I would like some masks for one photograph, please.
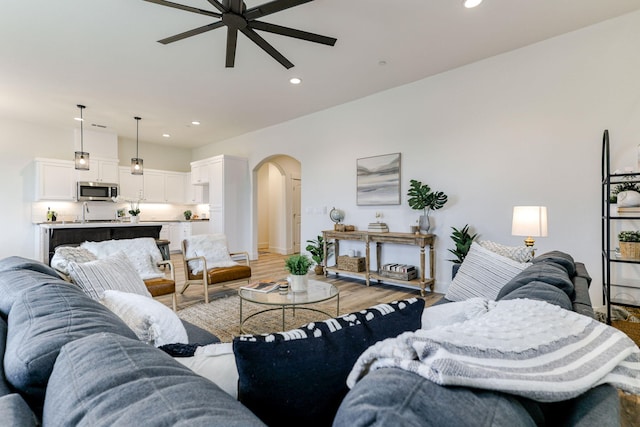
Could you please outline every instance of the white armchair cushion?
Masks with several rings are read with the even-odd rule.
[[[206,234],[202,235],[198,235],[187,238],[186,253],[185,258],[204,257],[208,268],[229,267],[239,264],[232,260],[228,250],[226,236],[223,234]],[[192,274],[197,274],[203,271],[202,261],[198,260],[191,260],[188,264]]]
[[[162,255],[156,244],[155,239],[150,237],[146,238],[123,239],[94,242],[87,241],[81,244],[81,247],[86,249],[93,253],[99,260],[119,252],[124,252],[127,257],[138,273],[143,280],[155,278],[164,277],[164,273],[157,266],[158,262],[163,260]]]
[[[70,262],[83,263],[97,260],[97,257],[91,252],[85,248],[80,247],[60,246],[55,249],[55,252],[50,262],[51,267],[60,272],[66,275],[69,275],[68,266]]]
[[[152,298],[136,294],[114,290],[105,290],[100,302],[124,321],[134,332],[138,338],[142,341],[158,347],[166,344],[181,343],[188,343],[187,333],[182,322],[170,308]]]

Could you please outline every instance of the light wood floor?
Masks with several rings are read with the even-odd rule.
[[[343,314],[363,309],[374,305],[412,297],[420,297],[419,289],[409,289],[400,287],[372,283],[368,288],[363,280],[330,274],[328,278],[322,275],[315,275],[312,270],[310,277],[315,280],[325,281],[333,284],[340,289],[340,313]],[[283,278],[288,275],[284,267],[285,256],[269,253],[260,253],[259,259],[251,262],[252,274],[252,280],[258,280],[270,278]],[[178,304],[178,311],[194,304],[204,302],[204,294],[201,286],[191,285],[183,295],[178,292],[177,300]],[[177,289],[181,290],[185,281],[182,254],[171,254],[171,259],[174,265],[177,285]],[[209,292],[210,300],[235,292],[243,283],[227,285],[223,288],[219,286],[209,286]],[[431,305],[442,297],[442,294],[432,293],[427,293],[425,299],[426,305]],[[171,302],[170,297],[162,297],[158,300],[170,306]]]

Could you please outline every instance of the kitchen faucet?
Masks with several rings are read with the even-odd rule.
[[[83,201],[82,216],[82,222],[83,224],[87,221],[86,220],[85,214],[90,212],[88,207],[88,203],[85,201],[84,203]]]

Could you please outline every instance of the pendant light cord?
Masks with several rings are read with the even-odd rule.
[[[142,119],[139,117],[134,117],[134,118],[136,121],[136,159],[140,158],[139,157],[139,146],[138,148],[139,140],[139,121]]]

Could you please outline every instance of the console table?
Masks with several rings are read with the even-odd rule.
[[[324,258],[326,263],[328,252],[327,244],[329,240],[334,240],[334,253],[336,261],[339,254],[339,244],[340,240],[362,241],[365,245],[365,269],[362,273],[338,269],[337,265],[331,266],[325,266],[325,277],[330,272],[336,274],[343,273],[363,277],[368,287],[371,279],[375,280],[419,287],[423,297],[427,285],[432,293],[435,279],[435,252],[434,247],[435,235],[431,234],[424,235],[408,233],[356,231],[345,232],[329,230],[322,232],[324,241]],[[405,281],[380,275],[381,267],[382,249],[384,244],[396,244],[411,245],[419,247],[420,253],[420,267],[418,279]],[[370,243],[376,243],[376,252],[377,268],[373,271],[370,266]],[[427,245],[429,249],[429,277],[425,275],[426,266],[425,255]]]

